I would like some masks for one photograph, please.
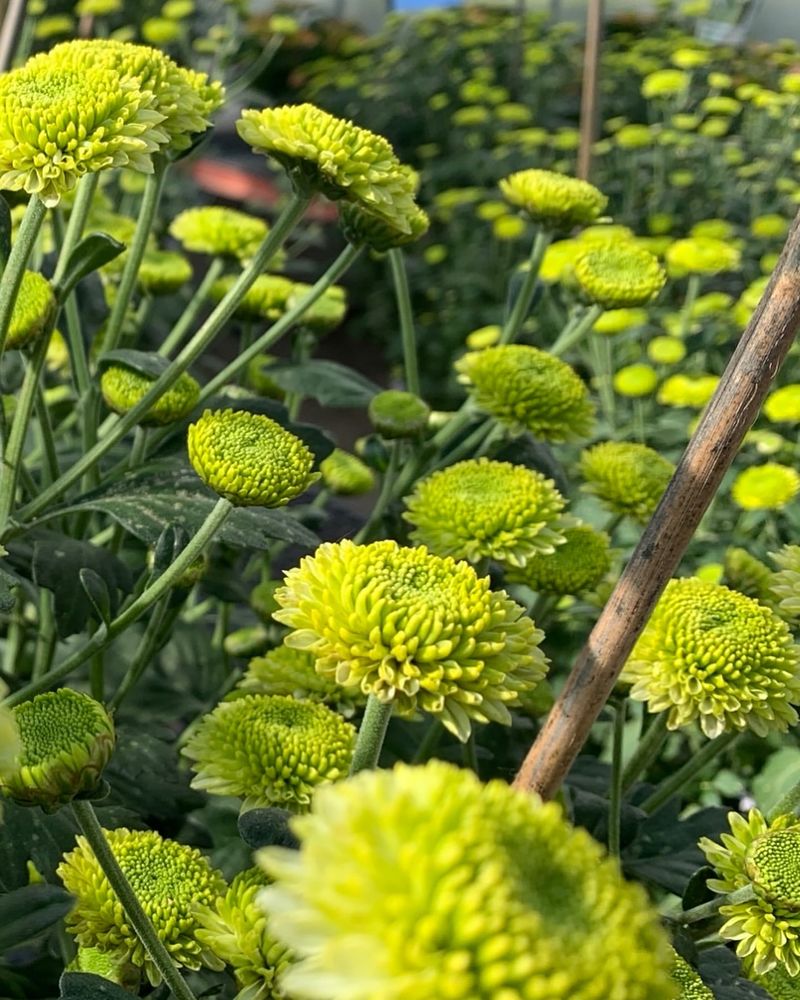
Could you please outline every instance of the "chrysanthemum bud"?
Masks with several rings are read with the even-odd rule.
[[[278,610],[278,605],[274,598],[274,594],[280,583],[274,580],[267,580],[256,585],[251,591],[249,597],[249,605],[263,621],[269,622],[274,611]]]
[[[375,487],[375,478],[371,469],[356,456],[340,449],[335,450],[320,463],[320,469],[323,483],[332,493],[340,495],[359,495],[370,492]]]
[[[37,272],[25,271],[11,317],[5,345],[7,349],[20,349],[40,336],[52,321],[56,307],[55,297],[49,281]]]
[[[347,299],[345,289],[337,285],[332,285],[313,303],[305,309],[298,321],[299,325],[318,336],[322,336],[337,328],[343,322],[347,309]],[[298,282],[293,285],[292,290],[287,299],[286,305],[287,311],[297,306],[310,290],[311,286]]]
[[[402,228],[395,220],[374,214],[357,204],[343,202],[340,209],[340,221],[343,233],[348,242],[356,246],[366,246],[379,253],[383,253],[395,247],[405,246],[419,239],[429,230],[430,222],[427,213],[415,205],[402,220]]]
[[[125,414],[136,405],[153,386],[155,379],[120,364],[116,364],[105,367],[100,378],[100,387],[106,405],[116,413]],[[187,373],[182,373],[173,384],[150,408],[141,420],[141,424],[166,425],[180,420],[187,416],[196,406],[200,392],[199,383]]]
[[[54,811],[80,794],[93,791],[98,785],[101,774],[111,756],[115,740],[114,728],[106,709],[92,698],[66,688],[41,694],[15,707],[13,713],[19,737],[19,751],[14,770],[0,776],[0,788],[7,796],[24,805],[40,805],[46,812]]]
[[[294,283],[288,279],[275,274],[266,274],[258,276],[236,307],[234,315],[238,318],[248,320],[266,320],[272,322],[279,318],[286,310],[288,300],[294,289]],[[230,290],[237,279],[235,275],[227,275],[214,282],[209,292],[209,297],[214,304],[220,302]]]
[[[187,251],[217,257],[227,257],[239,260],[247,260],[252,257],[267,235],[269,228],[264,220],[233,209],[220,206],[201,206],[187,209],[177,215],[169,227],[169,232]]]
[[[658,294],[666,280],[666,274],[655,255],[632,244],[621,243],[591,249],[576,259],[574,266],[574,275],[582,292],[593,302],[607,309],[640,307],[648,303]]]
[[[398,390],[386,390],[373,396],[368,405],[368,416],[373,426],[382,437],[389,439],[415,437],[424,431],[427,426],[430,413],[430,408],[424,400],[412,393]]]
[[[719,380],[719,376],[709,375],[690,376],[682,374],[676,374],[665,379],[658,390],[657,401],[663,405],[678,407],[688,407],[701,410],[710,400],[716,390]]]
[[[800,973],[796,976],[790,976],[783,965],[777,965],[767,973],[760,976],[752,972],[747,977],[763,988],[772,1000],[796,1000],[800,994]]]
[[[577,225],[585,225],[595,221],[604,211],[608,199],[597,188],[585,181],[546,170],[530,169],[517,172],[500,181],[501,192],[509,203],[520,208],[534,221],[552,229],[567,229]]]
[[[755,557],[746,549],[738,547],[730,547],[725,550],[724,563],[724,577],[723,582],[732,589],[768,604],[772,581],[772,575],[769,567]],[[800,610],[800,602],[797,609]]]
[[[772,560],[779,569],[773,573],[768,572],[763,584],[765,591],[778,601],[778,610],[783,617],[793,620],[800,618],[800,546],[794,545],[784,545],[779,552],[770,554]]]
[[[691,237],[674,242],[667,250],[666,259],[670,271],[677,275],[686,274],[712,275],[722,271],[737,270],[740,264],[741,256],[740,252],[728,242],[710,237]]]
[[[656,372],[650,365],[642,363],[636,363],[620,368],[613,376],[613,388],[621,396],[635,399],[644,397],[652,394],[658,382],[658,376]]]
[[[753,466],[739,473],[733,483],[731,489],[731,494],[735,503],[744,510],[779,510],[792,500],[800,490],[800,474],[794,468],[774,462],[770,462],[759,466]]]
[[[619,442],[603,442],[583,452],[580,461],[580,472],[585,481],[583,489],[594,494],[614,513],[633,517],[641,522],[646,521],[653,513],[674,471],[672,463],[647,446],[635,443]]]
[[[705,984],[700,976],[682,956],[675,952],[672,973],[673,978],[681,990],[678,1000],[714,1000],[714,994]]]
[[[587,525],[581,524],[565,528],[565,542],[550,553],[537,553],[526,563],[525,567],[510,574],[509,579],[518,582],[523,582],[536,592],[560,595],[573,595],[595,587],[610,569],[611,562],[608,536]]]
[[[137,276],[138,285],[145,294],[156,296],[170,295],[177,291],[192,279],[192,268],[190,262],[181,254],[173,251],[151,250],[146,252],[142,260]]]
[[[779,388],[770,393],[764,403],[763,410],[766,417],[773,423],[781,422],[794,423],[800,422],[800,384],[791,384]]]

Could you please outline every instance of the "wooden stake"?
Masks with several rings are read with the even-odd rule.
[[[566,684],[515,779],[514,786],[550,798],[555,793],[586,740],[658,598],[675,571],[690,540],[756,416],[800,326],[800,211],[790,230],[780,258],[766,290],[734,352],[717,389],[699,423],[656,510],[610,598],[575,663]]]
[[[587,181],[590,177],[592,162],[592,148],[596,138],[599,113],[599,73],[604,20],[604,0],[589,0],[587,10],[580,120],[580,142],[577,166],[577,176]]]
[[[26,0],[8,0],[2,19],[2,26],[0,30],[0,72],[8,71],[11,66],[26,11]]]

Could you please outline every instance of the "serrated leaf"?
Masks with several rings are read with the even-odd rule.
[[[125,250],[125,245],[107,234],[97,232],[86,235],[77,245],[70,256],[60,283],[55,289],[57,297],[62,301],[84,277],[113,260]]]
[[[36,936],[51,926],[68,912],[73,907],[73,897],[60,886],[41,884],[36,884],[19,888],[0,896],[0,953],[25,942]]]
[[[100,976],[91,973],[65,972],[59,982],[61,1000],[131,1000],[131,993],[120,986]]]
[[[277,364],[269,368],[270,378],[286,391],[312,398],[324,406],[348,408],[364,408],[376,394],[382,391],[381,387],[356,371],[333,361],[315,359],[298,364]]]
[[[166,371],[170,364],[169,359],[153,353],[129,349],[116,349],[102,355],[97,362],[98,371],[102,371],[112,365],[124,367],[152,379],[157,379]]]

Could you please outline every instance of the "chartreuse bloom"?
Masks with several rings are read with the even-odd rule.
[[[798,719],[792,704],[800,702],[800,656],[787,626],[771,609],[724,586],[692,578],[670,580],[623,670],[622,679],[632,684],[631,698],[646,702],[651,712],[668,711],[668,728],[676,729],[696,720],[709,739],[726,732],[749,729],[762,737],[771,731],[783,732]]]
[[[234,1000],[285,1000],[286,995],[280,984],[280,976],[290,967],[293,957],[289,949],[267,931],[268,917],[257,901],[257,894],[271,882],[260,868],[250,868],[236,875],[226,893],[210,903],[198,907],[194,914],[199,925],[197,939],[221,959],[232,969],[239,990]]]
[[[724,562],[724,583],[733,589],[758,600],[765,604],[769,604],[772,596],[771,592],[772,574],[769,567],[755,557],[746,549],[738,547],[730,547],[725,551]]]
[[[796,976],[790,976],[783,965],[778,964],[766,974],[760,976],[753,973],[747,977],[762,987],[773,1000],[796,1000],[800,995],[800,973]]]
[[[563,543],[566,522],[563,512],[566,502],[551,480],[533,469],[483,457],[462,461],[437,472],[418,482],[412,494],[406,498],[406,512],[402,516],[414,526],[410,537],[436,554],[477,563],[486,558],[511,566],[521,567],[537,553],[552,553],[555,547]]]
[[[647,343],[647,354],[650,360],[657,364],[676,364],[683,360],[686,355],[686,346],[680,338],[675,336],[657,336]]]
[[[707,375],[691,376],[680,374],[670,376],[663,381],[659,389],[657,397],[659,403],[669,406],[701,409],[711,400],[719,382],[719,377],[714,375]]]
[[[97,947],[78,947],[74,959],[66,968],[66,972],[88,973],[113,982],[128,989],[134,993],[138,992],[140,981],[140,973],[134,966],[123,963],[107,952]]]
[[[389,389],[378,393],[369,401],[367,413],[370,421],[377,432],[383,437],[389,439],[416,437],[424,431],[430,418],[430,408],[427,403],[414,393],[406,391]]]
[[[648,319],[648,314],[644,309],[636,308],[606,309],[597,319],[592,328],[593,332],[611,336],[632,328],[645,325]]]
[[[500,191],[510,204],[523,210],[531,220],[551,229],[567,229],[577,225],[587,225],[598,219],[606,207],[608,199],[597,188],[585,181],[550,171],[537,169],[528,169],[514,173],[500,181]]]
[[[574,275],[581,290],[588,299],[606,309],[632,308],[644,306],[657,295],[665,283],[666,274],[655,256],[631,243],[622,242],[616,245],[603,245],[589,250],[577,258],[574,265]]]
[[[439,716],[443,724],[464,741],[469,734],[472,720],[511,723],[507,705],[517,703],[519,692],[534,687],[546,673],[546,659],[538,646],[544,635],[504,591],[491,592],[489,578],[480,578],[469,564],[430,554],[425,547],[405,548],[390,540],[361,545],[346,540],[324,544],[285,575],[285,585],[274,594],[281,608],[273,617],[291,629],[285,644],[314,654],[318,673],[348,689],[357,689],[395,707],[400,715],[411,715],[418,709]]]
[[[569,827],[559,806],[516,791],[498,780],[483,786],[472,773],[435,760],[425,766],[366,771],[345,782],[320,791],[309,814],[292,821],[302,845],[299,852],[269,847],[258,854],[259,861],[276,882],[259,896],[269,916],[269,930],[297,952],[298,962],[287,970],[282,982],[290,996],[321,1000],[512,1000],[610,1000],[673,1000],[676,990],[670,974],[672,959],[666,939],[641,887],[622,880],[618,866],[585,831]]]
[[[509,579],[516,582],[523,582],[536,592],[562,596],[577,594],[597,586],[609,570],[611,565],[610,545],[608,536],[586,524],[578,524],[566,528],[564,532],[565,542],[550,553],[537,553],[529,559],[523,569],[510,573]]]
[[[466,354],[456,362],[455,366],[479,409],[490,414],[517,434],[527,430],[546,441],[559,442],[587,435],[591,429],[594,417],[594,408],[584,383],[569,365],[539,349],[525,345],[502,345]]]
[[[298,811],[306,809],[317,786],[344,777],[348,772],[355,740],[355,729],[324,704],[297,700],[293,696],[249,694],[220,704],[202,720],[181,752],[191,760],[196,775],[191,786],[218,795],[233,795],[243,799],[243,809],[276,805]]]
[[[197,849],[163,838],[156,831],[135,831],[120,828],[104,832],[112,852],[160,939],[177,965],[196,970],[204,966],[218,971],[224,964],[197,936],[199,924],[195,915],[196,906],[211,903],[225,892],[226,886],[223,878]],[[106,877],[85,837],[77,836],[77,847],[65,855],[56,871],[66,889],[76,897],[75,906],[65,919],[68,931],[74,935],[79,946],[100,948],[120,963],[128,963],[144,971],[152,986],[160,983],[160,973],[129,923],[121,903]]]
[[[656,372],[650,365],[643,363],[635,363],[619,369],[613,376],[613,388],[618,394],[629,398],[640,398],[652,394],[658,384],[658,376]]]
[[[268,417],[253,412],[229,410],[207,411],[188,429],[188,449],[190,461],[195,471],[210,488],[237,506],[281,507],[306,490],[319,476],[311,472],[315,457],[299,438]]]
[[[700,976],[688,962],[675,951],[672,972],[672,977],[678,985],[681,991],[678,1000],[714,1000],[714,994],[705,984]]]
[[[5,346],[9,349],[20,349],[43,334],[52,321],[56,307],[55,295],[49,282],[42,274],[26,270],[23,275],[18,295],[13,308]]]
[[[333,493],[339,495],[360,495],[371,491],[375,485],[375,477],[373,471],[357,456],[337,448],[320,463],[320,469],[323,485]]]
[[[342,231],[347,241],[355,246],[365,246],[381,254],[393,248],[407,245],[420,239],[430,228],[430,220],[426,212],[416,205],[408,212],[396,218],[374,213],[357,203],[341,202],[340,219]]]
[[[585,482],[583,488],[598,497],[613,513],[630,516],[641,522],[646,521],[653,513],[674,471],[674,465],[649,447],[638,443],[616,442],[602,442],[584,451],[581,456],[579,470]]]
[[[243,261],[252,257],[267,235],[269,227],[264,220],[239,211],[221,206],[201,206],[187,209],[177,215],[169,227],[169,232],[187,251],[217,257],[225,257]]]
[[[255,657],[250,660],[246,671],[236,689],[253,694],[290,696],[296,699],[327,704],[346,716],[352,715],[356,706],[364,704],[366,697],[358,690],[348,690],[317,672],[315,657],[307,651],[283,645],[270,650],[262,656]],[[273,601],[272,613],[278,609],[278,604]]]
[[[236,306],[234,315],[238,318],[246,320],[266,320],[272,322],[279,318],[287,308],[287,303],[294,289],[294,283],[281,275],[264,274],[258,276],[254,282]],[[220,302],[228,293],[237,279],[237,275],[226,275],[214,282],[209,291],[209,297],[214,304]]]
[[[790,423],[800,422],[800,384],[791,384],[779,388],[770,393],[764,403],[763,410],[766,417],[773,423],[785,422]]]
[[[741,253],[728,242],[711,237],[698,236],[678,240],[671,244],[666,253],[666,260],[671,272],[677,275],[686,274],[711,275],[719,272],[737,270],[740,264]]]
[[[673,96],[681,94],[687,89],[690,78],[688,73],[678,69],[664,69],[654,71],[646,76],[643,81],[641,90],[644,97],[648,99]]]
[[[116,413],[123,414],[134,408],[152,387],[155,382],[154,378],[121,364],[115,364],[104,369],[100,378],[101,391],[107,406]],[[166,425],[180,420],[187,416],[196,406],[200,392],[199,383],[185,371],[163,395],[156,400],[141,420],[142,424]]]
[[[12,708],[13,719],[19,741],[13,769],[0,774],[0,791],[21,804],[41,806],[45,811],[52,812],[78,795],[95,789],[113,750],[115,739],[114,727],[104,707],[89,696],[65,688],[45,693]]]
[[[344,319],[347,309],[347,299],[345,289],[337,285],[332,285],[309,306],[303,312],[298,321],[300,326],[318,336],[326,334],[339,326]],[[311,286],[298,282],[293,284],[292,289],[286,301],[286,309],[291,310],[300,303],[310,290]]]
[[[800,489],[800,475],[794,468],[774,462],[769,462],[762,465],[750,467],[738,474],[732,485],[731,492],[734,502],[744,510],[777,510],[782,508],[794,498]]]
[[[145,294],[153,296],[160,296],[173,294],[190,281],[193,273],[189,260],[179,252],[163,250],[151,250],[146,252],[141,262],[137,277],[138,285]]]
[[[319,192],[334,200],[343,199],[358,204],[402,233],[412,233],[419,211],[414,200],[418,178],[411,168],[400,163],[391,145],[385,138],[307,103],[255,110],[244,110],[236,125],[241,138],[252,146],[255,152],[263,153],[277,161],[286,171],[297,191],[306,195]]]
[[[737,941],[736,953],[756,975],[764,975],[781,966],[790,977],[800,976],[800,821],[794,814],[782,815],[768,822],[758,810],[752,809],[746,819],[737,813],[728,813],[731,834],[721,834],[722,845],[703,837],[698,843],[718,877],[707,881],[709,888],[719,893],[729,894],[750,886],[754,896],[749,901],[725,903],[718,912],[727,919],[718,932],[723,939]]]
[[[778,601],[778,608],[781,615],[794,620],[800,617],[800,546],[794,545],[784,545],[779,552],[770,554],[773,562],[778,568],[776,572],[770,574],[767,569],[767,577],[763,584],[765,590]]]

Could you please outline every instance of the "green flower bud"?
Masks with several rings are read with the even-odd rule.
[[[580,472],[585,481],[583,489],[595,495],[614,513],[632,517],[644,523],[653,513],[674,471],[674,466],[652,449],[642,444],[619,442],[602,442],[583,452],[580,461]]]
[[[674,365],[683,360],[686,355],[686,346],[678,337],[670,336],[656,336],[647,344],[647,353],[650,360],[657,364]]]
[[[43,334],[53,319],[56,307],[55,297],[50,283],[39,273],[25,270],[10,321],[5,345],[7,349],[20,349]]]
[[[677,275],[686,274],[712,275],[722,271],[736,271],[740,265],[741,254],[737,249],[725,241],[709,237],[691,237],[674,242],[667,251],[666,260],[671,272]]]
[[[673,978],[680,988],[681,992],[678,1000],[714,1000],[714,995],[691,965],[675,951],[672,973]]]
[[[368,406],[368,416],[373,426],[382,437],[389,439],[415,437],[422,433],[427,426],[431,408],[421,398],[410,392],[395,390],[385,390],[372,397]]]
[[[247,320],[266,320],[274,323],[286,310],[288,300],[294,288],[294,283],[288,279],[277,275],[265,274],[258,277],[237,305],[234,314],[237,318]],[[236,275],[227,275],[214,282],[209,292],[209,296],[212,302],[219,303],[230,290],[237,279]]]
[[[192,267],[187,258],[175,251],[151,250],[146,252],[137,275],[137,279],[140,289],[146,294],[154,296],[172,295],[192,279]]]
[[[337,448],[320,463],[320,470],[325,487],[335,494],[342,495],[359,495],[370,492],[375,487],[375,478],[371,469],[356,456]]]
[[[279,608],[274,597],[275,590],[281,585],[278,581],[270,580],[259,583],[249,594],[249,605],[263,621],[269,622],[273,613]]]
[[[536,592],[552,594],[559,596],[577,594],[596,587],[611,567],[611,561],[608,536],[587,525],[579,524],[564,529],[565,542],[550,553],[537,553],[528,561],[523,569],[514,571],[508,575],[510,581],[525,583]]]
[[[115,412],[123,414],[132,409],[153,386],[155,379],[120,364],[113,364],[104,369],[100,378],[101,391],[106,405]],[[170,388],[157,400],[140,420],[141,424],[165,425],[182,420],[193,410],[197,403],[200,392],[199,383],[187,373],[183,373]]]
[[[719,377],[712,375],[691,376],[676,374],[665,379],[660,388],[657,397],[658,402],[664,405],[678,407],[690,407],[696,409],[701,409],[711,400],[719,382]]]
[[[794,468],[773,462],[769,462],[759,466],[753,466],[738,474],[731,487],[731,494],[735,504],[745,510],[779,510],[786,506],[800,491],[800,474]]]
[[[263,651],[267,648],[270,638],[268,630],[262,625],[244,627],[226,635],[223,641],[223,647],[226,654],[232,657],[247,658]]]
[[[509,203],[521,209],[535,222],[552,229],[567,229],[577,225],[584,225],[594,222],[603,212],[607,204],[607,198],[595,187],[585,181],[546,170],[529,169],[517,172],[500,181],[500,190]]]
[[[38,695],[12,709],[18,732],[20,747],[14,770],[0,776],[0,791],[22,805],[38,805],[48,812],[52,812],[82,793],[89,793],[97,788],[102,772],[111,756],[115,740],[114,728],[106,709],[92,698],[66,688]]]
[[[770,603],[771,580],[772,575],[768,566],[756,558],[745,548],[730,547],[725,551],[724,562],[724,583],[732,589],[756,599],[765,604]]]
[[[343,202],[340,209],[340,222],[343,233],[348,242],[356,246],[366,246],[379,253],[383,253],[395,247],[401,247],[417,241],[428,231],[430,224],[428,214],[414,204],[407,217],[402,217],[402,228],[395,220],[374,214],[357,204]]]
[[[347,306],[346,292],[341,286],[333,285],[326,290],[314,303],[303,312],[298,324],[318,336],[326,334],[339,326],[345,317]],[[310,290],[311,286],[301,283],[295,283],[286,303],[286,309],[292,309],[303,299]]]
[[[791,384],[777,389],[770,393],[764,403],[763,410],[766,417],[773,423],[781,422],[794,423],[800,422],[800,384]]]
[[[286,395],[286,391],[269,376],[269,368],[280,360],[276,356],[264,353],[259,353],[249,362],[246,371],[246,385],[261,396],[282,401]]]
[[[616,246],[608,245],[590,250],[576,259],[574,266],[574,275],[582,292],[593,302],[607,309],[640,307],[648,303],[658,294],[666,280],[666,274],[656,257],[632,244],[622,243]]]
[[[652,394],[658,382],[658,376],[655,370],[649,365],[642,363],[638,363],[623,367],[616,372],[613,378],[613,387],[618,394],[629,398],[640,398]]]
[[[779,552],[770,554],[772,560],[779,569],[773,573],[768,572],[763,584],[766,595],[778,601],[778,610],[782,617],[793,621],[800,618],[800,546],[792,545],[784,545]]]
[[[187,251],[217,257],[227,257],[243,261],[252,258],[260,245],[268,234],[269,228],[264,220],[233,209],[220,206],[202,206],[185,210],[175,217],[169,228],[169,232]]]

